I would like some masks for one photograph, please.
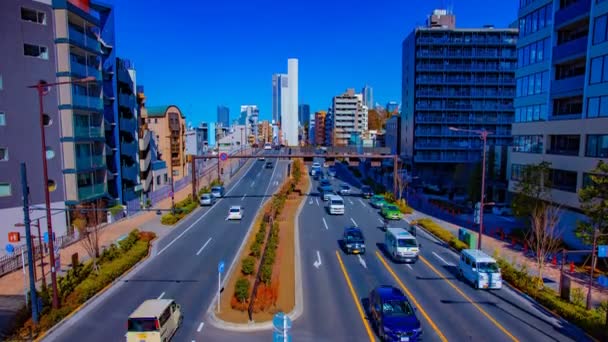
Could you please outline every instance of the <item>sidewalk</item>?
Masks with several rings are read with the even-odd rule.
[[[103,227],[99,232],[99,245],[101,250],[115,242],[121,237],[136,228],[145,231],[156,232],[157,240],[172,230],[175,226],[167,226],[160,224],[160,215],[157,215],[155,209],[133,215]],[[15,315],[25,304],[25,286],[30,286],[21,269],[0,277],[0,340],[4,331],[9,327]],[[80,262],[90,259],[81,242],[76,242],[60,250],[61,269],[57,273],[58,277],[62,275],[71,267],[72,255],[77,252]],[[197,183],[197,190],[207,185],[211,181],[217,178],[217,165],[214,165],[207,174],[199,179]],[[229,161],[232,165],[225,163],[222,179],[225,184],[230,183],[232,175],[226,171],[226,166],[232,167],[235,175],[239,169],[238,160],[233,159]],[[186,198],[193,192],[190,185],[176,192],[174,196],[176,202]],[[50,285],[50,266],[49,257],[45,254],[44,265],[46,283]],[[42,271],[38,260],[36,264],[37,287],[40,288],[42,283]],[[163,199],[154,208],[171,208],[171,197]],[[243,162],[240,169],[248,164]]]

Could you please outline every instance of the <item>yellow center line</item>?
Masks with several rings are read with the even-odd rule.
[[[340,266],[349,288],[354,301],[358,310],[358,312],[368,334],[370,341],[375,342],[375,338],[373,333],[369,325],[369,322],[366,320],[365,315],[353,286],[347,272],[342,260],[338,251],[335,251],[336,255],[339,262]]]
[[[399,277],[395,273],[378,251],[375,252],[378,258],[384,266],[393,277],[400,286],[406,293],[409,298],[411,299],[414,304],[420,311],[425,318],[442,341],[447,342],[448,340],[427,313],[409,290],[403,283]]]
[[[476,303],[460,289],[451,281],[448,279],[438,270],[426,259],[420,255],[420,259],[434,272],[440,277],[444,280],[453,288],[464,298],[469,302],[488,319],[506,335],[512,340],[518,342],[518,339],[514,336],[503,326],[487,312]]]

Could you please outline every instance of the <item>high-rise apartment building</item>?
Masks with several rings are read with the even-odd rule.
[[[145,104],[146,99],[143,85],[137,85],[136,88],[137,93],[138,117],[139,126],[138,127],[138,140],[140,168],[140,182],[142,186],[142,190],[145,195],[152,191],[153,184],[152,167],[152,163],[155,159],[155,157],[151,142],[153,133],[149,129],[146,120],[147,116],[147,110]]]
[[[517,91],[515,101],[515,119],[512,128],[513,142],[508,171],[510,175],[510,190],[514,190],[523,166],[547,161],[551,163],[551,200],[569,208],[580,209],[577,191],[586,184],[590,170],[594,168],[599,159],[608,159],[608,2],[584,0],[573,1],[521,0],[518,13],[520,34],[518,44]],[[567,225],[575,226],[575,220],[570,220]]]
[[[45,204],[44,192],[42,140],[40,126],[38,95],[36,90],[26,87],[37,84],[40,80],[50,83],[56,80],[56,68],[57,58],[54,47],[54,23],[53,11],[49,0],[0,0],[0,31],[2,35],[0,43],[0,217],[5,224],[0,232],[0,245],[6,246],[8,230],[20,231],[13,225],[23,221],[22,195],[20,177],[20,163],[24,162],[27,166],[31,205],[40,206]],[[65,207],[65,187],[62,171],[61,126],[59,118],[57,88],[53,87],[43,99],[44,109],[50,120],[45,129],[46,141],[46,154],[51,206],[60,210],[52,212],[52,223],[57,235],[65,234],[67,225],[66,212],[60,209]],[[33,220],[40,219],[41,228],[47,226],[45,211],[32,211],[31,216]],[[98,79],[101,79],[98,65],[94,72]],[[103,135],[101,129],[98,134]]]
[[[362,94],[356,94],[353,89],[348,89],[344,94],[333,97],[331,115],[330,113],[331,120],[326,122],[326,128],[331,122],[330,131],[331,136],[325,138],[330,140],[330,146],[347,146],[352,134],[356,133],[361,135],[368,131],[368,111],[367,107],[363,105],[363,99]]]
[[[413,172],[428,182],[443,186],[454,185],[454,169],[456,164],[473,165],[482,159],[482,143],[478,134],[452,130],[456,129],[477,130],[485,129],[493,133],[488,139],[488,146],[508,146],[511,141],[510,126],[514,116],[513,100],[515,93],[515,81],[517,29],[485,27],[481,28],[461,29],[448,25],[456,20],[448,13],[441,10],[434,12],[435,19],[430,20],[428,27],[418,27],[404,40],[402,54],[402,95],[401,154],[412,164]],[[446,22],[436,25],[431,22],[438,18]]]
[[[229,108],[226,106],[221,105],[217,107],[217,122],[222,124],[225,127],[229,127],[230,125],[229,112]]]
[[[185,151],[185,134],[186,130],[185,123],[185,116],[177,106],[173,105],[167,105],[163,106],[148,107],[145,119],[150,130],[154,132],[153,138],[160,154],[162,159],[166,162],[168,168],[172,170],[169,174],[176,180],[183,178],[188,172]]]
[[[374,108],[373,95],[373,88],[367,85],[365,85],[362,90],[361,92],[363,96],[363,104],[369,109],[367,110],[372,109]]]

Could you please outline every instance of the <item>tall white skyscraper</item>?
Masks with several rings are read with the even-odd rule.
[[[282,113],[282,130],[286,139],[285,144],[289,146],[298,146],[298,65],[298,59],[290,58],[288,61],[288,91],[286,111]]]

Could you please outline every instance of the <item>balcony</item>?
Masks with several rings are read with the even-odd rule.
[[[474,141],[450,142],[421,142],[419,141],[415,143],[415,149],[438,150],[461,150],[482,149],[482,144],[478,139]]]
[[[146,151],[149,147],[150,142],[150,138],[151,134],[149,130],[145,130],[138,140],[139,144],[139,147],[140,151]]]
[[[146,154],[145,158],[140,158],[140,170],[148,170],[150,164],[151,158],[151,151],[148,151]]]
[[[130,142],[121,142],[121,155],[130,157],[135,158],[138,153],[138,147],[137,142],[134,141]]]
[[[471,154],[467,154],[450,152],[442,152],[440,153],[432,153],[416,154],[414,157],[414,161],[417,162],[445,163],[471,163],[479,161],[481,157],[481,152],[478,157]]]
[[[587,47],[588,35],[580,38],[572,40],[554,47],[553,50],[553,59],[554,63],[559,61],[575,59],[587,53]]]
[[[479,124],[510,124],[514,121],[508,117],[499,117],[477,116],[473,117],[465,116],[448,116],[426,115],[422,115],[420,116],[416,116],[415,121],[417,123],[426,123],[449,124],[455,123],[466,124],[472,124],[470,125]]]
[[[95,77],[95,79],[100,80],[101,78],[101,72],[99,69],[95,68],[92,66],[87,66],[78,62],[74,60],[73,59],[70,63],[70,67],[71,73],[81,76],[83,78],[89,76]]]
[[[105,167],[105,157],[102,155],[90,155],[88,156],[76,157],[76,166],[77,170],[87,170]]]
[[[124,132],[128,132],[132,134],[131,135],[135,136],[136,132],[136,122],[135,118],[120,118],[119,121],[119,129]]]
[[[97,39],[84,34],[78,31],[72,27],[69,27],[69,39],[73,42],[80,46],[91,50],[95,52],[100,53],[101,51],[101,47],[99,42]]]
[[[96,184],[88,186],[79,186],[78,189],[78,198],[81,202],[82,201],[95,197],[100,196],[107,192],[106,183],[102,183],[100,184]]]
[[[578,76],[570,77],[565,79],[557,80],[552,81],[551,86],[551,92],[552,96],[578,95],[582,94],[584,86],[585,78],[584,74]]]
[[[119,106],[120,106],[131,109],[131,110],[135,108],[135,99],[133,95],[131,94],[127,94],[119,93],[118,96],[118,100]]]
[[[133,164],[129,166],[125,165],[124,163],[121,167],[121,175],[123,179],[127,179],[135,182],[136,181],[139,174],[139,170],[137,164]]]
[[[74,107],[78,107],[82,108],[95,110],[99,111],[103,110],[103,100],[99,97],[95,97],[84,95],[80,95],[72,92],[72,104]]]
[[[74,137],[83,138],[104,138],[104,131],[102,126],[92,126],[80,125],[74,121],[73,130]]]
[[[590,10],[591,4],[591,0],[580,0],[564,8],[560,8],[560,9],[556,11],[554,19],[555,24],[554,25],[556,29],[559,28],[565,24],[576,21],[580,17],[588,14]]]

